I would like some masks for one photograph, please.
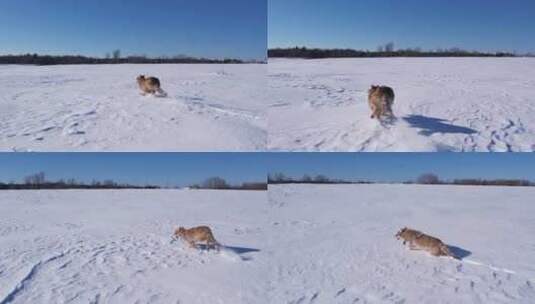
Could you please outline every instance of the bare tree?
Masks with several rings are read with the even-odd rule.
[[[314,179],[315,182],[324,183],[329,181],[329,178],[324,175],[317,175]]]
[[[309,175],[305,174],[302,178],[302,181],[305,182],[311,182],[312,180],[312,179]]]
[[[272,182],[282,182],[288,180],[288,178],[282,173],[273,173],[269,175],[268,179]]]
[[[121,53],[120,49],[117,49],[112,52],[113,59],[117,60],[121,58]]]
[[[417,183],[420,184],[440,184],[440,180],[438,176],[434,174],[430,173],[426,173],[421,175],[417,178]]]
[[[394,50],[394,43],[392,42],[390,42],[386,44],[385,47],[385,51],[388,52],[393,52]]]
[[[218,177],[213,177],[206,179],[202,184],[202,188],[209,189],[225,189],[230,187],[226,181],[222,178]]]
[[[24,180],[25,184],[30,185],[41,185],[45,183],[45,173],[41,171],[35,174],[30,175],[25,177]]]

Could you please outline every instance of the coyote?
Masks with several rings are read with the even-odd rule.
[[[142,95],[146,95],[147,93],[155,95],[157,93],[162,95],[166,95],[165,90],[164,92],[161,88],[159,79],[155,77],[147,77],[143,75],[139,75],[137,78],[137,82],[142,92]]]
[[[201,242],[205,242],[208,248],[214,248],[218,250],[221,246],[215,239],[211,230],[208,226],[201,226],[188,229],[181,227],[175,230],[174,235],[175,239],[181,238],[188,243],[190,247],[195,248],[197,247],[197,243]]]
[[[409,248],[412,250],[424,250],[429,252],[434,256],[447,256],[459,259],[452,254],[447,246],[439,239],[425,234],[419,231],[411,229],[404,227],[395,235],[398,240],[403,238],[403,244],[409,243]]]
[[[387,86],[382,86],[372,85],[368,92],[368,102],[372,112],[371,119],[375,118],[379,119],[383,116],[393,117],[392,105],[395,97],[393,89]]]

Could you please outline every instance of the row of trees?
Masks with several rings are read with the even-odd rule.
[[[101,58],[84,56],[73,56],[71,55],[59,56],[31,54],[17,55],[4,55],[0,56],[0,64],[17,64],[38,65],[42,66],[49,65],[58,65],[87,64],[123,64],[127,63],[134,64],[181,64],[185,63],[192,64],[200,63],[221,64],[233,64],[250,63],[237,59],[216,59],[198,58],[185,56],[163,57],[151,58],[143,55],[135,56],[121,57],[121,53],[120,50],[116,50],[110,54],[106,54],[105,58]]]
[[[237,185],[233,185],[229,183],[224,179],[220,177],[211,177],[198,184],[191,185],[190,189],[236,190],[268,190],[268,184],[371,184],[375,182],[362,180],[356,181],[351,181],[340,179],[333,179],[323,175],[310,176],[306,174],[299,178],[289,177],[282,173],[273,173],[268,175],[268,182],[247,182]],[[0,182],[0,190],[46,189],[161,189],[161,186],[151,185],[146,185],[142,186],[123,183],[118,183],[110,179],[101,181],[94,180],[90,183],[79,182],[72,178],[67,180],[61,179],[57,181],[48,181],[44,172],[39,172],[34,174],[25,176],[22,183],[4,183]],[[535,182],[519,179],[482,179],[474,178],[456,179],[449,181],[441,180],[436,174],[430,173],[426,173],[419,176],[413,181],[407,181],[403,183],[408,184],[439,185],[468,185],[491,186],[535,186]]]
[[[141,186],[124,183],[118,183],[110,179],[104,180],[102,181],[94,180],[90,183],[79,182],[72,178],[70,179],[62,179],[55,181],[50,181],[46,179],[46,174],[43,172],[39,172],[34,174],[29,175],[24,178],[22,183],[10,182],[12,183],[0,183],[0,190],[14,190],[37,189],[156,189],[160,188],[159,186],[149,185]]]
[[[528,180],[516,179],[491,179],[493,180],[476,178],[455,179],[451,181],[445,181],[440,179],[437,174],[429,173],[420,175],[415,182],[406,182],[408,183],[412,183],[432,185],[468,185],[491,186],[535,186],[535,182],[532,182]]]
[[[226,180],[220,177],[211,177],[199,184],[195,184],[189,187],[192,189],[199,189],[222,190],[267,190],[267,182],[249,182],[243,183],[239,185],[233,185],[229,184]]]
[[[391,57],[515,57],[515,54],[504,52],[487,53],[481,52],[463,50],[459,48],[441,49],[430,51],[425,51],[420,48],[412,48],[395,50],[394,43],[391,42],[384,45],[379,46],[376,51],[348,49],[326,49],[301,47],[287,48],[276,48],[268,50],[268,57],[273,58],[300,58],[311,59],[334,58],[346,58]]]
[[[456,179],[449,181],[441,180],[438,175],[431,173],[420,174],[415,180],[403,182],[407,184],[438,185],[469,185],[492,186],[535,186],[535,183],[528,180],[516,179],[491,179],[493,180],[472,178],[466,179]],[[332,179],[324,175],[311,176],[306,174],[300,178],[290,177],[282,173],[273,173],[268,175],[268,183],[271,184],[371,184],[377,182],[368,181],[364,180],[352,181],[337,179]]]
[[[271,184],[359,184],[372,183],[367,181],[349,181],[341,179],[333,179],[321,174],[313,176],[306,174],[299,178],[289,177],[282,173],[273,173],[268,175],[268,183]]]
[[[61,179],[57,181],[50,181],[46,179],[46,174],[43,172],[38,172],[27,176],[23,178],[23,182],[19,183],[14,182],[8,183],[0,183],[0,190],[53,189],[161,189],[162,187],[154,185],[149,185],[141,186],[122,183],[118,183],[110,179],[104,180],[102,181],[94,180],[90,183],[79,182],[74,179]],[[267,182],[246,182],[239,185],[232,185],[226,182],[223,178],[217,177],[213,177],[207,179],[200,184],[191,186],[192,189],[207,189],[230,190],[267,190]]]

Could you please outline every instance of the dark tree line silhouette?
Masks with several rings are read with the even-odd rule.
[[[231,64],[258,63],[254,61],[245,61],[237,59],[214,59],[200,58],[184,56],[166,57],[151,58],[144,56],[136,56],[120,57],[120,50],[115,50],[112,55],[107,54],[105,58],[100,58],[76,55],[53,56],[51,55],[26,54],[22,55],[0,55],[0,64],[13,64],[36,65],[42,66],[51,65],[64,65],[87,64],[198,64],[202,63],[215,64]]]
[[[363,58],[386,57],[515,57],[515,54],[506,52],[498,52],[492,53],[463,50],[459,48],[441,49],[430,51],[424,51],[419,48],[402,49],[394,50],[394,45],[391,41],[384,46],[379,46],[376,51],[348,49],[333,49],[311,48],[304,47],[284,48],[274,48],[268,50],[268,58],[300,58],[311,59],[334,58]]]
[[[431,185],[466,185],[489,186],[535,186],[535,182],[527,180],[519,179],[488,179],[474,178],[454,179],[450,181],[441,180],[436,174],[430,173],[426,173],[421,175],[414,181],[409,181],[405,183],[411,183]]]
[[[74,179],[62,179],[55,181],[48,181],[44,172],[40,172],[24,177],[23,182],[19,183],[15,182],[5,183],[0,182],[0,190],[24,190],[47,189],[159,189],[159,186],[151,185],[140,186],[123,183],[118,183],[110,179],[101,181],[94,180],[90,183],[79,182]]]
[[[97,180],[94,180],[90,183],[86,183],[78,181],[72,178],[68,179],[62,179],[55,181],[48,181],[44,172],[39,172],[27,176],[23,178],[23,182],[12,182],[6,183],[0,182],[0,190],[29,190],[60,189],[162,189],[162,186],[152,185],[134,185],[126,183],[118,183],[111,179],[101,181]],[[224,179],[217,177],[213,177],[207,179],[199,185],[194,185],[189,188],[194,189],[205,189],[228,190],[267,190],[267,182],[246,182],[239,185],[229,185]]]
[[[306,174],[299,178],[291,177],[285,175],[285,174],[278,172],[280,173],[273,173],[268,175],[268,183],[271,184],[368,184],[373,183],[368,181],[351,181],[340,179],[333,179],[321,174],[313,176]]]
[[[440,185],[467,185],[490,186],[535,186],[535,182],[519,179],[479,179],[475,178],[471,179],[456,179],[449,181],[441,180],[436,174],[430,173],[420,174],[415,180],[405,181],[404,184]],[[306,174],[301,178],[289,177],[282,173],[272,173],[268,175],[268,183],[271,184],[375,184],[379,182],[364,180],[351,181],[340,179],[334,179],[321,175],[311,176]]]
[[[221,190],[259,190],[263,191],[267,190],[267,182],[246,182],[239,185],[233,185],[229,184],[226,180],[220,177],[211,177],[199,184],[195,184],[190,186],[191,189],[198,189]]]

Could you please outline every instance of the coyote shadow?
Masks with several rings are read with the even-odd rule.
[[[409,115],[402,118],[409,123],[411,127],[418,128],[422,130],[418,134],[429,136],[435,133],[441,133],[464,134],[473,134],[477,132],[476,130],[469,128],[455,125],[448,123],[448,121],[444,119],[422,116],[424,115]]]
[[[461,260],[471,255],[472,253],[472,252],[459,247],[448,245],[447,246],[448,248],[452,254],[456,257]]]
[[[239,255],[252,252],[259,252],[260,250],[261,249],[242,247],[224,246],[222,246],[220,247],[234,252]]]
[[[244,247],[238,247],[221,245],[219,250],[228,250],[233,252],[234,253],[239,255],[248,253],[253,252],[258,252],[261,250],[260,249]],[[218,250],[212,246],[209,246],[205,244],[198,244],[197,243],[196,248],[202,251],[205,251]]]

